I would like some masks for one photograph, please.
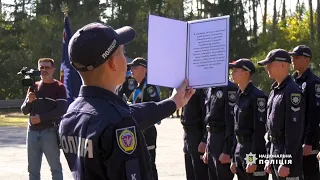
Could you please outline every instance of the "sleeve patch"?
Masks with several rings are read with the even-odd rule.
[[[257,104],[259,113],[260,112],[264,112],[265,110],[266,105],[266,101],[265,98],[257,98]]]
[[[139,161],[136,157],[136,159],[131,159],[133,160],[126,161],[125,165],[126,169],[127,180],[141,180],[140,171]]]
[[[119,147],[123,152],[127,154],[131,154],[135,151],[137,144],[136,131],[135,126],[130,126],[132,127],[128,127],[120,129],[116,129],[116,134],[117,142]]]
[[[156,95],[156,91],[154,87],[152,86],[151,86],[147,88],[147,91],[150,96],[151,97],[155,97]]]
[[[320,84],[315,84],[315,96],[318,98],[320,98]]]
[[[231,102],[235,102],[236,98],[236,91],[228,91],[228,97]]]
[[[295,105],[299,105],[299,104],[301,101],[301,94],[297,93],[291,93],[290,98],[292,104]]]

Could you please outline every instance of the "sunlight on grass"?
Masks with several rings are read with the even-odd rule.
[[[7,113],[5,114],[1,114],[0,117],[0,126],[10,126],[23,127],[27,127],[28,123],[28,116],[26,116],[20,113]]]

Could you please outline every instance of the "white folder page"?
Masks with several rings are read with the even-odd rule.
[[[177,88],[183,81],[186,77],[186,56],[187,22],[180,21],[161,17],[152,15],[149,15],[148,36],[147,75],[147,83],[166,87]]]
[[[229,42],[229,16],[221,16],[223,17],[210,18],[201,20],[189,21],[188,27],[189,35],[188,33],[187,52],[188,50],[187,57],[188,58],[187,65],[187,77],[189,80],[189,86],[195,88],[207,87],[224,86],[228,85],[228,76]]]

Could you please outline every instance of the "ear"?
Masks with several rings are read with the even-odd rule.
[[[107,63],[107,65],[109,68],[110,69],[113,71],[116,71],[116,68],[117,66],[115,58],[113,56],[109,58],[106,63]]]

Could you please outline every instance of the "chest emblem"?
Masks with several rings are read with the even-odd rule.
[[[130,126],[132,127],[128,127],[120,129],[116,129],[116,133],[117,141],[119,147],[123,152],[127,154],[131,154],[135,151],[137,143],[136,132],[135,126]]]

